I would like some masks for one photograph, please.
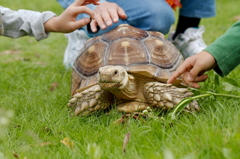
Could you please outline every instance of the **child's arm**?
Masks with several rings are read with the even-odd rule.
[[[96,2],[100,0],[77,0],[69,6],[60,16],[51,18],[51,19],[47,21],[44,25],[46,32],[59,32],[68,33],[80,28],[86,25],[90,22],[90,18],[86,18],[78,20],[76,20],[76,18],[78,15],[79,14],[85,13],[89,15],[90,15],[91,18],[94,19],[93,12],[87,7],[81,5],[91,4],[89,3],[98,4],[98,3]]]
[[[31,11],[27,10],[23,10],[13,11],[8,8],[0,7],[0,35],[9,37],[16,38],[27,35],[34,36],[36,40],[40,40],[44,39],[48,37],[48,32],[61,32],[65,33],[73,31],[76,29],[80,28],[85,25],[91,20],[87,19],[89,18],[76,21],[76,17],[78,14],[85,13],[89,14],[93,19],[93,14],[91,10],[86,7],[80,5],[90,4],[88,3],[98,4],[98,0],[76,0],[73,4],[66,9],[61,15],[57,17],[53,12],[48,11],[40,13],[40,12]]]
[[[182,78],[185,84],[190,85],[190,86],[195,88],[199,88],[200,86],[197,82],[202,82],[208,78],[206,74],[205,76],[203,73],[208,70],[213,69],[221,76],[225,76],[229,74],[234,68],[240,64],[240,21],[237,21],[232,27],[228,29],[226,33],[221,36],[215,41],[211,44],[203,51],[197,54],[186,59],[183,63],[173,74],[168,81],[168,83],[172,83],[175,79],[182,75]]]

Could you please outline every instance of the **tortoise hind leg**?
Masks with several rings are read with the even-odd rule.
[[[144,87],[144,95],[145,97],[151,105],[151,106],[158,107],[164,109],[169,109],[174,108],[175,105],[179,103],[182,99],[192,96],[193,94],[191,91],[186,88],[177,88],[177,87],[170,84],[166,84],[158,82],[148,82],[150,83],[146,83]],[[198,104],[195,100],[189,104],[186,108],[188,110],[192,111],[197,110],[198,112],[199,108]]]
[[[90,114],[93,112],[97,112],[96,111],[105,109],[110,106],[111,102],[113,98],[112,94],[109,92],[101,89],[99,85],[95,85],[79,93],[76,93],[71,100],[69,100],[68,106],[74,111],[74,115],[82,115],[82,116]]]

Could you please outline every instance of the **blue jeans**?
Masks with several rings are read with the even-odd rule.
[[[181,0],[182,8],[180,10],[180,15],[187,17],[198,18],[207,18],[215,16],[216,14],[215,0]]]
[[[83,28],[90,37],[94,37],[100,35],[101,35],[114,29],[121,24],[128,24],[135,27],[145,30],[158,31],[164,34],[168,33],[172,24],[173,24],[175,20],[173,11],[171,7],[167,4],[165,0],[110,0],[106,1],[111,2],[118,4],[125,11],[127,15],[127,19],[124,20],[120,19],[118,23],[113,23],[113,25],[103,30],[100,29],[98,32],[94,33],[86,26]],[[180,14],[184,16],[189,17],[203,18],[215,16],[215,0],[181,0],[182,6],[183,6],[180,10]],[[63,8],[67,8],[70,4],[74,2],[74,0],[57,0]],[[81,19],[89,16],[85,14],[80,14],[77,19]],[[88,5],[89,8],[93,10],[96,6],[92,5]],[[101,3],[107,0],[100,0]]]

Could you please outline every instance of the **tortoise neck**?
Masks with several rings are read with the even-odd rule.
[[[132,100],[137,98],[138,88],[137,89],[137,84],[134,77],[132,75],[128,75],[128,79],[126,84],[125,87],[122,87],[119,92],[118,88],[117,90],[110,90],[110,92],[116,96],[118,98],[123,99]]]

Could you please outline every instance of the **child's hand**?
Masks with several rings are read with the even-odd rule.
[[[128,18],[124,10],[115,3],[105,2],[104,2],[95,8],[94,13],[94,18],[91,23],[91,28],[92,32],[96,32],[97,30],[97,26],[98,26],[102,29],[106,29],[107,26],[111,26],[113,22],[116,23],[118,22],[119,18],[124,19]]]
[[[90,15],[91,18],[94,18],[94,15],[92,10],[85,6],[82,5],[90,4],[90,3],[98,5],[98,3],[96,3],[100,0],[77,0],[69,6],[60,16],[51,18],[44,24],[45,30],[47,32],[57,32],[68,33],[80,28],[86,25],[90,22],[90,18],[86,18],[78,20],[76,20],[76,18],[78,15],[79,14],[85,13],[89,15]]]
[[[178,78],[178,77],[182,75],[183,82],[191,87],[196,88],[200,88],[200,85],[197,83],[200,82],[204,81],[209,77],[203,73],[214,68],[215,66],[216,68],[216,63],[215,59],[212,55],[205,51],[203,51],[199,53],[186,59],[177,69],[169,79],[167,82],[168,83],[174,83],[172,82]]]

